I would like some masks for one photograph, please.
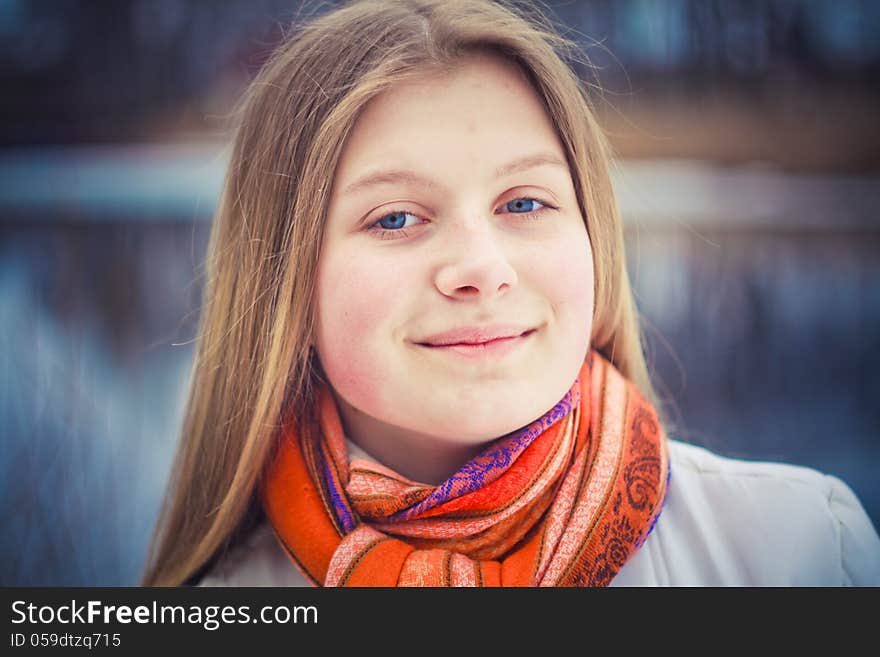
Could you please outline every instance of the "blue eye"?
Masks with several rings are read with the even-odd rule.
[[[529,213],[534,212],[539,208],[535,206],[545,207],[543,203],[535,199],[529,198],[519,198],[511,201],[506,204],[506,208],[509,212],[516,213]]]
[[[378,220],[375,225],[387,230],[397,230],[413,224],[407,224],[407,218],[409,217],[417,220],[418,218],[407,212],[398,211],[387,214]]]

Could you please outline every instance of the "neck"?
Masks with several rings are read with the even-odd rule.
[[[380,422],[362,413],[334,394],[346,437],[383,465],[392,469],[410,480],[420,483],[435,485],[443,482],[463,465],[484,450],[488,443],[470,444],[456,443],[442,437],[410,431]]]

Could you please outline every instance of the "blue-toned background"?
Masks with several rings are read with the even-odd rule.
[[[0,585],[125,585],[137,582],[176,444],[191,359],[210,218],[227,159],[226,117],[236,98],[293,18],[319,12],[333,3],[156,0],[37,2],[0,0],[0,421]],[[729,455],[795,462],[838,475],[854,488],[877,526],[880,522],[880,183],[880,3],[864,1],[597,0],[548,4],[597,65],[578,73],[605,90],[597,96],[598,112],[616,150],[615,186],[626,223],[629,264],[647,333],[649,361],[673,422],[673,435]]]

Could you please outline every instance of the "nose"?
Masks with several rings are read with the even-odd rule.
[[[502,294],[517,283],[517,274],[509,259],[499,236],[488,221],[475,221],[461,224],[449,228],[451,235],[447,242],[442,265],[436,270],[435,286],[444,295],[451,298],[461,300],[490,298]]]

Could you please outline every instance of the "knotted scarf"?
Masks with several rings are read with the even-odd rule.
[[[438,486],[415,482],[373,461],[348,457],[343,430],[333,396],[324,388],[317,393],[320,429],[310,432],[285,421],[278,452],[267,473],[262,490],[264,509],[289,557],[313,584],[328,586],[605,586],[642,544],[659,516],[668,482],[669,468],[666,438],[655,411],[638,389],[596,350],[590,352],[571,388],[549,412],[528,426],[496,440]]]

